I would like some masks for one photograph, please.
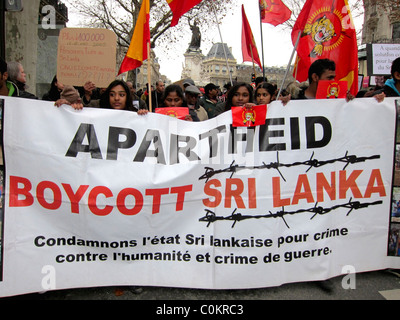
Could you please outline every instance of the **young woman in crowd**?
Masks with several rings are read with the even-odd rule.
[[[185,100],[183,90],[179,85],[170,85],[165,88],[160,107],[184,107],[184,102]],[[188,114],[190,115],[186,115],[184,120],[189,121],[199,121],[196,115],[194,114]]]
[[[115,80],[110,84],[101,96],[98,105],[99,108],[122,110],[136,111],[133,105],[131,92],[127,84],[123,81],[119,80]],[[59,107],[63,104],[71,105],[74,109],[78,110],[83,109],[83,105],[77,90],[70,86],[65,86],[64,90],[61,93],[61,98],[55,102],[55,105]],[[140,112],[141,115],[146,113]]]
[[[226,102],[221,107],[217,106],[216,111],[216,116],[222,114],[223,112],[231,110],[231,107],[242,107],[248,104],[254,104],[254,95],[253,88],[250,84],[242,82],[235,85],[231,88],[228,94]]]
[[[110,84],[100,98],[100,106],[101,108],[121,110],[135,111],[135,108],[133,106],[133,102],[131,92],[127,84],[123,81],[119,80],[115,80]]]
[[[267,105],[269,104],[276,99],[277,90],[276,86],[269,83],[263,82],[256,88],[255,93],[255,103],[258,105]]]

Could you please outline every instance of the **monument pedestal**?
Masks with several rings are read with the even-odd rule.
[[[202,53],[200,49],[194,50],[188,49],[186,53],[184,54],[185,58],[185,65],[183,66],[182,75],[182,79],[190,78],[194,81],[197,86],[202,85],[202,62],[205,56]]]

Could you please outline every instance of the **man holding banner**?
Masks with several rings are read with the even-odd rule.
[[[308,76],[309,86],[305,89],[301,90],[299,94],[298,99],[315,99],[317,94],[318,87],[319,81],[325,81],[323,80],[331,81],[336,78],[336,65],[334,61],[327,59],[321,59],[316,61],[310,66],[309,73],[309,78]]]

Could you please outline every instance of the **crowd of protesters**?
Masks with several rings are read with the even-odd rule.
[[[202,86],[197,86],[192,79],[184,80],[181,85],[173,84],[166,87],[163,81],[157,81],[154,86],[147,84],[145,89],[137,91],[135,85],[129,81],[115,80],[106,88],[97,88],[95,84],[89,80],[81,87],[65,86],[57,80],[56,75],[51,82],[49,90],[41,99],[49,101],[54,101],[57,106],[67,104],[76,109],[91,107],[127,110],[137,112],[142,115],[153,112],[158,108],[169,107],[185,107],[189,108],[189,115],[184,119],[191,121],[204,121],[215,117],[235,106],[247,107],[257,104],[269,104],[277,99],[279,87],[269,82],[267,78],[261,77],[256,78],[254,83],[235,82],[227,84],[222,88],[212,83]],[[315,99],[319,80],[334,80],[336,76],[335,69],[335,62],[327,59],[321,59],[314,62],[309,69],[309,79],[307,83],[292,82],[280,92],[279,100],[285,105],[291,100],[304,99]],[[31,99],[40,99],[30,92],[26,82],[26,76],[22,64],[15,62],[6,62],[0,58],[0,95],[26,98]],[[381,83],[372,88],[358,92],[356,98],[375,96],[379,102],[386,96],[400,96],[400,57],[393,62],[391,76]],[[351,100],[355,97],[348,93],[347,99]],[[149,86],[151,93],[151,106],[149,96]]]
[[[132,111],[144,116],[148,113],[164,107],[184,107],[189,109],[185,121],[204,121],[215,117],[235,106],[240,107],[269,104],[277,99],[279,87],[268,82],[267,78],[258,77],[253,84],[241,82],[228,83],[223,89],[211,82],[203,87],[197,86],[192,79],[183,80],[182,85],[174,84],[166,86],[162,81],[157,81],[153,90],[151,85],[147,84],[146,89],[137,91],[132,82],[119,80],[115,80],[106,88],[98,88],[91,81],[87,81],[83,87],[77,87],[62,85],[55,76],[47,93],[43,96],[42,100],[53,101],[56,106],[67,104],[75,109],[92,108],[101,108]],[[293,82],[281,91],[279,98],[284,106],[291,100],[315,99],[320,80],[334,80],[336,76],[336,65],[332,60],[322,59],[314,62],[309,69],[309,78],[307,83]],[[24,69],[20,63],[13,62],[7,63],[0,57],[0,96],[9,96],[33,99],[40,99],[28,91]],[[391,76],[383,82],[372,88],[358,92],[356,98],[375,96],[378,101],[382,101],[386,96],[395,97],[400,95],[400,57],[392,63]],[[322,289],[329,291],[331,286],[330,281],[318,282]],[[355,99],[354,95],[347,93],[347,100]],[[149,98],[151,94],[151,104]]]

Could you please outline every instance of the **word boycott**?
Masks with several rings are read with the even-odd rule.
[[[36,187],[36,198],[39,204],[44,208],[50,210],[56,210],[60,208],[63,202],[62,189],[65,191],[71,205],[71,212],[79,215],[79,206],[82,199],[89,188],[89,185],[81,185],[75,192],[69,184],[62,183],[62,188],[55,183],[50,181],[40,181]],[[26,178],[14,176],[10,176],[10,190],[9,207],[28,207],[33,205],[35,197],[32,193],[32,184],[30,180]],[[186,193],[192,191],[192,185],[175,187],[154,189],[146,189],[144,194],[153,200],[152,203],[152,214],[159,213],[163,195],[169,195],[171,194],[176,196],[176,211],[182,211]],[[138,214],[142,210],[144,203],[144,197],[143,193],[134,188],[125,188],[120,191],[116,197],[116,206],[122,214],[129,216]],[[101,196],[108,198],[114,197],[113,193],[108,187],[102,186],[96,186],[89,191],[88,198],[88,207],[91,212],[98,216],[105,216],[110,214],[113,210],[114,206],[107,205],[99,208],[97,198]],[[135,205],[131,207],[126,206],[126,198],[130,196],[135,198]],[[49,199],[45,197],[46,189],[53,193],[53,198]]]

